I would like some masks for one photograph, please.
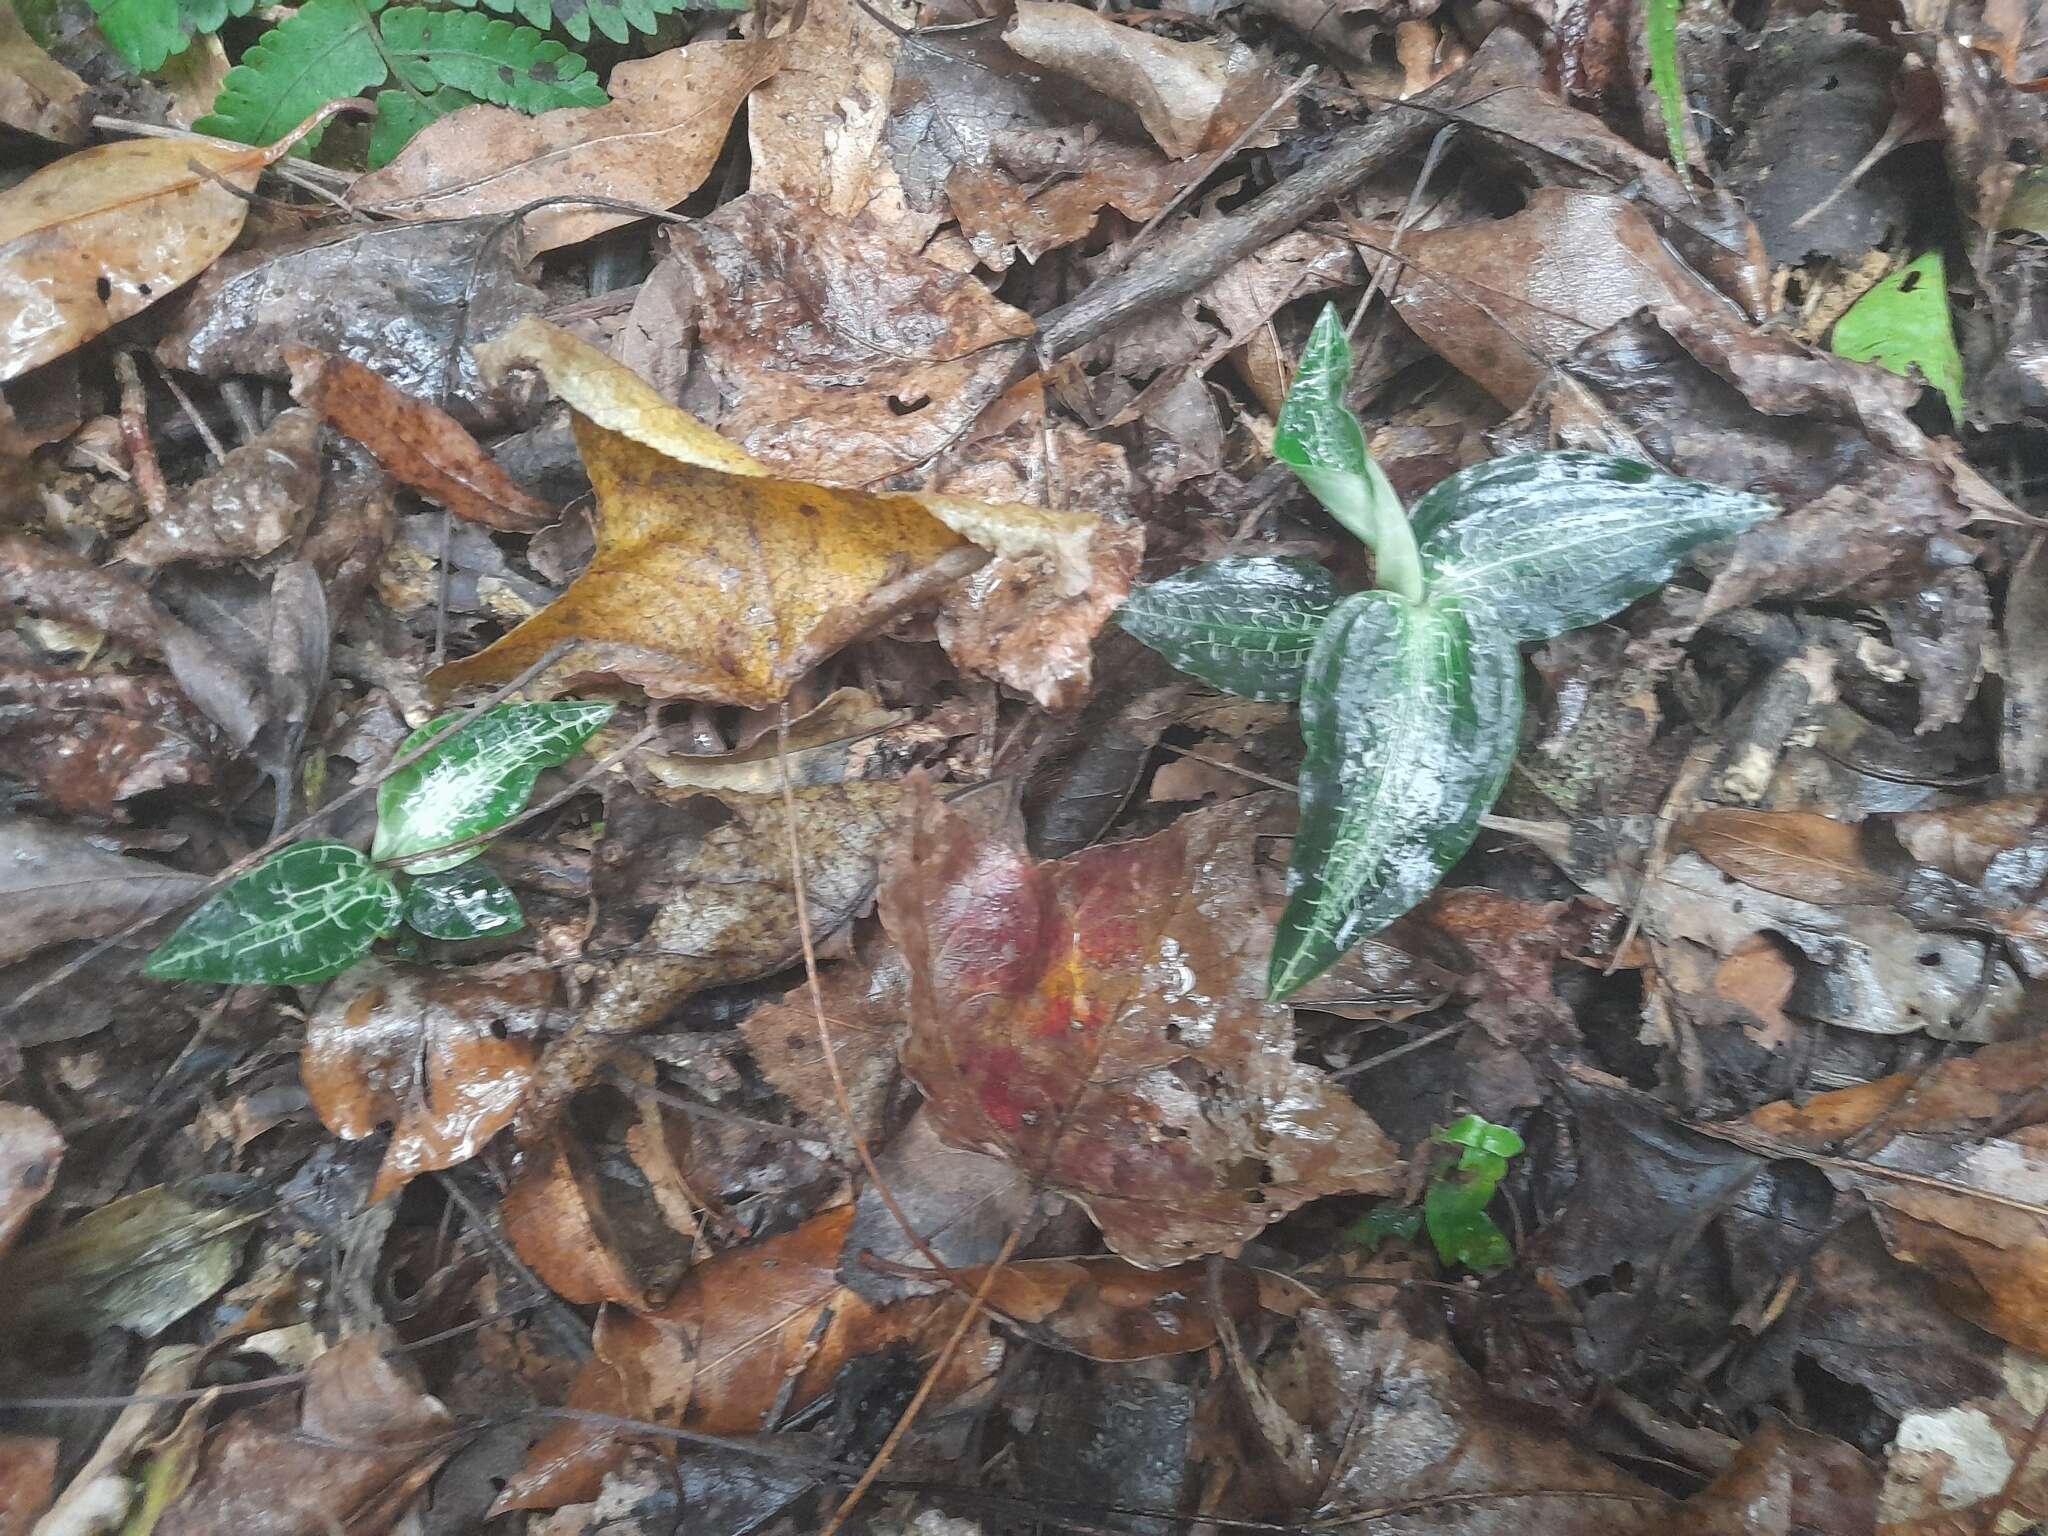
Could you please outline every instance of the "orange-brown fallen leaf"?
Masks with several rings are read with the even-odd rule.
[[[1903,870],[1881,866],[1867,845],[1864,827],[1810,811],[1761,812],[1736,807],[1712,807],[1687,818],[1675,835],[1676,846],[1689,847],[1734,879],[1768,892],[1821,905],[1886,904],[1903,891]]]
[[[437,407],[397,389],[372,370],[348,358],[296,345],[284,349],[294,398],[366,448],[395,478],[466,520],[506,531],[534,531],[556,520],[555,510],[523,490],[487,455],[459,422]]]
[[[1041,864],[1030,857],[1014,824],[993,835],[925,790],[883,881],[880,910],[910,969],[912,1026],[902,1054],[941,1136],[952,1144],[996,1156],[1089,1209],[1112,1249],[1135,1262],[1154,1267],[1236,1247],[1300,1204],[1336,1192],[1390,1192],[1399,1182],[1400,1158],[1372,1120],[1322,1073],[1295,1061],[1292,1009],[1267,1002],[1263,978],[1271,930],[1260,914],[1253,841],[1276,804],[1260,795],[1187,816],[1162,833]]]
[[[1846,1152],[1820,1161],[1831,1181],[1862,1193],[1893,1256],[1928,1269],[1952,1311],[2035,1355],[2048,1353],[2048,1102],[2041,1090],[2048,1077],[2048,1040],[2036,1038],[1989,1045],[1970,1057],[1817,1096],[1802,1106],[1779,1102],[1755,1111],[1746,1123],[1776,1141],[1828,1153],[1848,1140]]]
[[[570,1407],[714,1434],[745,1434],[771,1428],[776,1415],[797,1412],[826,1392],[846,1362],[898,1344],[929,1357],[955,1325],[967,1300],[952,1289],[877,1308],[840,1281],[840,1258],[855,1212],[839,1206],[784,1234],[719,1254],[691,1271],[665,1306],[645,1313],[607,1307],[595,1333],[596,1354],[571,1391]],[[1218,1337],[1206,1273],[1198,1264],[1146,1272],[1112,1256],[1012,1263],[990,1281],[986,1309],[992,1320],[1050,1347],[1109,1361],[1132,1361],[1206,1350]],[[546,1508],[590,1498],[627,1451],[631,1435],[591,1422],[570,1422],[546,1436],[530,1451],[525,1471],[505,1489],[495,1511]],[[944,1402],[989,1376],[1004,1346],[989,1328],[977,1325],[942,1377],[937,1396]],[[1257,1307],[1257,1287],[1249,1272],[1232,1268],[1223,1273],[1220,1293],[1233,1317],[1248,1318]],[[989,1277],[979,1268],[956,1272],[970,1295]]]
[[[597,551],[589,567],[555,603],[484,651],[433,674],[436,689],[503,682],[566,640],[572,648],[550,668],[543,686],[560,688],[576,677],[612,676],[639,684],[653,694],[759,707],[774,703],[815,663],[999,554],[1047,553],[1056,591],[1072,594],[1088,589],[1097,518],[935,494],[878,495],[781,479],[586,343],[531,319],[479,351],[494,368],[535,365],[567,403],[600,510]]]
[[[423,1392],[403,1359],[385,1354],[390,1340],[365,1332],[345,1340],[312,1361],[301,1402],[282,1397],[236,1413],[210,1438],[197,1479],[164,1513],[155,1536],[213,1536],[224,1531],[264,1532],[266,1536],[380,1536],[391,1530],[461,1440],[455,1419],[439,1401]]]
[[[545,1130],[520,1148],[518,1163],[500,1211],[507,1237],[524,1262],[557,1294],[578,1305],[618,1302],[632,1306],[643,1305],[646,1293],[615,1245],[589,1154],[576,1137]]]
[[[65,1146],[62,1138],[47,1117],[29,1106],[0,1102],[0,1254],[4,1252],[29,1215],[54,1184]]]
[[[675,207],[699,187],[716,164],[735,114],[751,90],[781,67],[788,39],[762,41],[700,41],[616,66],[610,80],[611,103],[598,108],[562,108],[533,116],[487,104],[463,109],[428,125],[388,166],[359,178],[349,191],[351,205],[402,218],[437,219],[508,213],[545,198],[577,193],[660,210]],[[539,253],[576,243],[642,217],[628,209],[596,207],[569,199],[529,211],[521,223],[528,249]]]
[[[227,249],[241,231],[258,177],[333,109],[328,109],[272,146],[258,148],[207,138],[141,139],[97,146],[66,156],[0,193],[0,374],[2,382],[63,354],[159,300],[203,270]]]
[[[559,987],[552,971],[514,965],[455,970],[372,960],[359,964],[327,990],[307,1025],[300,1072],[313,1108],[329,1131],[347,1140],[361,1139],[388,1122],[394,1129],[369,1200],[378,1201],[423,1172],[454,1166],[471,1158],[512,1119],[533,1076],[539,1053],[533,1037],[557,1005]]]

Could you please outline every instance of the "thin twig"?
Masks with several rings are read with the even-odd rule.
[[[122,350],[114,359],[120,392],[120,432],[129,456],[133,480],[145,507],[152,516],[161,517],[168,508],[168,491],[148,428],[146,399],[139,371],[130,352]]]
[[[156,370],[161,381],[180,407],[216,463],[224,461],[226,449],[184,389],[179,385],[170,370],[158,363]]]

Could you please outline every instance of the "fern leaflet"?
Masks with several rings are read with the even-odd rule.
[[[653,33],[666,16],[693,10],[745,10],[747,0],[454,0],[468,9],[480,5],[505,15],[516,16],[538,29],[558,27],[579,42],[588,42],[593,28],[614,43],[625,44],[633,34]]]
[[[182,52],[196,35],[216,34],[230,17],[248,16],[256,0],[90,0],[101,32],[120,57],[136,71],[156,71],[173,55]]]

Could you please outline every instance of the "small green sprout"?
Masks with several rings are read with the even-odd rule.
[[[1508,1240],[1486,1212],[1511,1158],[1525,1151],[1524,1141],[1515,1131],[1472,1114],[1434,1132],[1431,1140],[1442,1148],[1459,1147],[1457,1162],[1432,1177],[1420,1211],[1393,1205],[1380,1205],[1350,1228],[1346,1236],[1370,1250],[1392,1237],[1412,1241],[1425,1227],[1443,1263],[1484,1274],[1503,1268],[1513,1259]]]

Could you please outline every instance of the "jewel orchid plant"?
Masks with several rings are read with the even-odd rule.
[[[1351,371],[1350,349],[1334,306],[1317,320],[1278,422],[1273,449],[1338,523],[1372,550],[1376,588],[1346,596],[1326,569],[1304,560],[1251,555],[1208,563],[1140,589],[1120,611],[1121,626],[1190,676],[1244,698],[1299,701],[1305,754],[1299,778],[1300,818],[1268,980],[1270,996],[1282,1000],[1330,967],[1353,945],[1417,906],[1466,851],[1502,788],[1519,744],[1522,712],[1521,646],[1604,620],[1665,583],[1695,548],[1736,534],[1775,512],[1764,498],[1670,475],[1636,460],[1584,452],[1523,453],[1476,464],[1439,483],[1406,512],[1343,400]]]

